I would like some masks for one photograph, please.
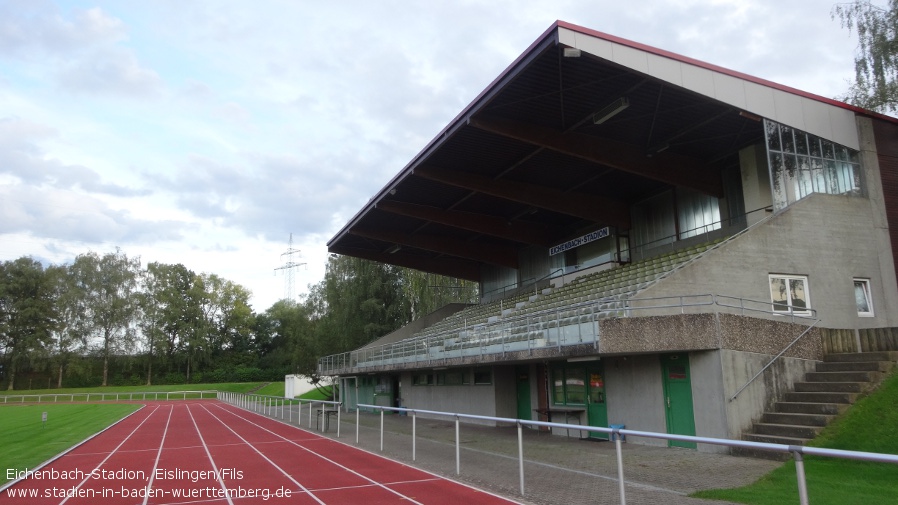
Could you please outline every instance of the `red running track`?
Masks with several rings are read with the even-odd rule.
[[[369,505],[403,503],[428,505],[457,504],[512,504],[516,502],[469,487],[286,424],[216,401],[179,401],[175,402],[152,402],[117,424],[41,469],[38,474],[20,481],[0,494],[0,503],[30,505],[134,504],[147,505],[180,504],[239,505],[283,503],[298,504],[364,504]]]

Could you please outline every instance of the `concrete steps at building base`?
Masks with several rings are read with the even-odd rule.
[[[831,354],[824,356],[824,360],[816,365],[816,371],[807,373],[803,382],[796,382],[793,386],[793,391],[785,393],[782,400],[775,403],[773,411],[765,412],[759,421],[755,422],[751,432],[743,435],[743,440],[767,443],[803,446],[819,434],[832,419],[846,411],[859,397],[877,387],[887,373],[894,369],[898,360],[898,352],[877,352],[869,353]],[[733,449],[733,454],[767,459],[786,460],[792,458],[789,454],[743,448]]]

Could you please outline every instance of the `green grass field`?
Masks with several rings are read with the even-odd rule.
[[[282,381],[269,383],[265,386],[254,392],[255,394],[264,395],[283,397],[285,393],[285,383]]]
[[[7,470],[21,470],[32,468],[71,447],[139,408],[138,404],[42,404],[38,405],[12,405],[0,406],[0,478],[0,484],[7,482]],[[47,412],[47,421],[45,425],[42,421],[42,412]]]
[[[183,391],[201,391],[212,390],[236,392],[247,392],[260,386],[260,381],[250,383],[223,383],[201,384],[173,385],[145,386],[118,386],[83,388],[46,389],[30,390],[0,391],[0,404],[3,404],[2,396],[47,395],[60,394],[65,395],[76,394],[76,401],[84,401],[88,392],[92,395],[99,394],[158,392]]]
[[[838,505],[895,503],[898,496],[898,465],[855,461],[820,457],[805,457],[809,502],[815,505]],[[845,414],[832,423],[810,445],[817,447],[879,453],[898,454],[898,374],[892,374],[874,393],[860,400]],[[756,505],[776,505],[784,503],[799,503],[794,462],[790,461],[753,484],[742,488],[699,492],[692,496]]]

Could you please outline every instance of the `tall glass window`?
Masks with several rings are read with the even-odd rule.
[[[858,152],[808,133],[765,119],[764,123],[767,148],[773,191],[774,208],[779,210],[812,193],[843,194],[862,191],[860,159]]]
[[[716,197],[685,189],[678,190],[677,204],[679,229],[679,238],[684,239],[706,233],[721,228],[721,218],[718,199]]]

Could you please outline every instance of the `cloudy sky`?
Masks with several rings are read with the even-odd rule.
[[[466,105],[557,19],[661,48],[828,97],[843,94],[853,73],[854,37],[829,15],[832,4],[818,0],[749,0],[533,1],[529,0],[449,1],[152,0],[104,1],[0,0],[0,261],[28,255],[47,263],[69,263],[80,253],[121,250],[146,262],[182,263],[194,271],[215,273],[252,290],[254,310],[263,311],[285,294],[284,277],[274,273],[284,262],[290,234],[307,267],[294,273],[298,295],[323,278],[327,240]]]

